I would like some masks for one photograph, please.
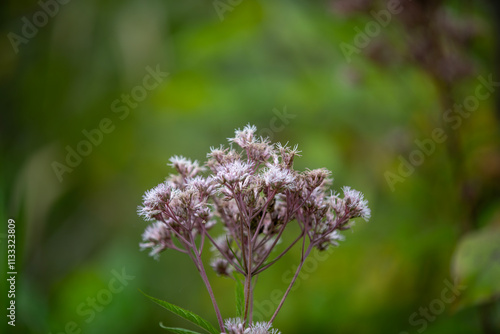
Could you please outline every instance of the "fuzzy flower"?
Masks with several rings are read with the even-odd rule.
[[[227,331],[225,334],[281,334],[277,329],[272,329],[268,323],[264,322],[260,322],[251,324],[248,328],[244,329],[244,323],[241,318],[233,318],[225,320],[225,327]]]
[[[215,172],[218,166],[223,165],[237,161],[241,158],[240,154],[234,150],[226,148],[224,148],[222,144],[219,148],[210,147],[210,153],[207,154],[208,162],[207,160],[207,165]]]
[[[265,162],[272,156],[273,152],[273,148],[266,139],[261,138],[257,142],[249,143],[246,148],[247,155],[248,159],[257,163]]]
[[[232,318],[224,320],[224,324],[227,331],[227,333],[225,334],[243,334],[244,332],[244,324],[241,318]]]
[[[211,196],[215,194],[217,190],[217,186],[214,178],[210,176],[205,178],[200,176],[196,176],[195,178],[191,178],[187,180],[186,185],[188,189],[193,189],[197,191],[201,199],[207,199]]]
[[[173,187],[170,183],[165,182],[160,184],[154,188],[146,192],[143,197],[143,206],[138,207],[138,214],[146,220],[154,220],[163,210],[165,204],[169,202],[172,198]]]
[[[207,158],[211,158],[220,163],[226,162],[225,161],[225,159],[227,155],[228,150],[226,147],[225,149],[223,145],[220,145],[220,146],[216,148],[214,147],[210,147],[210,153],[207,154]]]
[[[244,334],[280,334],[280,332],[276,329],[272,329],[268,323],[264,322],[260,322],[252,324],[249,328],[245,330]]]
[[[168,165],[176,169],[179,174],[184,177],[193,177],[199,172],[204,170],[203,167],[200,167],[198,161],[191,161],[191,160],[181,156],[174,156],[169,159],[171,163],[169,164]]]
[[[345,214],[345,203],[343,199],[339,197],[340,196],[336,193],[332,193],[332,195],[327,198],[327,200],[329,204],[335,213],[336,217],[343,217]]]
[[[275,165],[271,165],[265,169],[261,175],[265,185],[270,187],[274,189],[289,189],[294,188],[294,183],[296,178],[293,172],[287,169]]]
[[[344,194],[344,198],[343,201],[345,205],[345,210],[348,216],[352,218],[360,217],[367,221],[371,218],[371,211],[368,207],[368,201],[364,199],[364,195],[362,193],[347,186],[343,186],[342,190]]]
[[[281,143],[277,143],[277,146],[276,144],[277,149],[280,153],[282,164],[285,168],[291,169],[293,166],[294,157],[296,156],[300,156],[301,151],[298,150],[298,145],[296,145],[292,148],[287,146],[287,144],[283,145]],[[277,164],[278,158],[277,154],[274,157],[275,164]]]
[[[322,185],[324,181],[328,179],[329,180],[328,178],[331,173],[330,171],[324,168],[319,168],[321,169],[307,170],[304,173],[305,181],[307,185],[308,189],[312,190]]]
[[[258,129],[254,126],[249,124],[242,130],[238,129],[235,132],[235,137],[233,138],[228,138],[229,142],[235,143],[239,145],[240,147],[244,148],[248,147],[248,145],[254,142],[255,138],[255,133]]]
[[[220,276],[222,276],[229,277],[233,271],[233,268],[229,262],[225,259],[218,257],[217,257],[212,260],[210,264],[213,270]]]
[[[211,250],[213,252],[217,254],[219,253],[219,249],[227,254],[229,254],[229,245],[228,238],[225,234],[217,237],[214,240],[217,247],[214,246],[216,245],[212,245]]]
[[[160,222],[156,222],[149,226],[148,226],[142,235],[143,243],[140,243],[141,250],[151,248],[150,256],[157,258],[159,253],[168,248],[172,241],[171,237],[171,233],[168,228],[164,223]]]
[[[246,187],[246,182],[252,172],[253,166],[252,164],[238,160],[237,161],[221,166],[217,174],[216,180],[222,184],[226,183],[231,184],[238,182],[243,182]]]
[[[197,227],[196,223],[200,222],[197,218],[201,219],[202,223],[208,222],[212,219],[213,213],[210,205],[207,201],[207,198],[202,196],[196,187],[190,186],[182,190],[178,189],[174,189],[172,196],[172,199],[169,204],[169,209],[166,213],[167,217],[172,219],[177,223],[179,223],[189,230]]]
[[[329,233],[322,237],[321,238],[321,242],[318,243],[317,247],[319,251],[325,250],[331,245],[335,246],[339,246],[339,241],[343,241],[345,238],[344,236],[340,234],[338,230],[334,230],[333,232]]]
[[[219,157],[221,159],[220,162],[214,158],[209,158],[206,163],[206,164],[215,176],[223,169],[229,164],[234,163],[241,160],[240,159],[240,158],[233,157],[231,153],[221,158]]]

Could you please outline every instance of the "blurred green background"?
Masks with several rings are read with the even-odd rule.
[[[274,1],[236,0],[206,1],[134,0],[12,1],[2,1],[0,52],[1,206],[0,257],[3,312],[7,313],[7,219],[15,219],[17,243],[16,327],[9,326],[3,314],[1,333],[162,333],[157,323],[193,328],[143,297],[138,289],[196,312],[216,324],[210,300],[192,263],[184,255],[167,250],[157,262],[138,249],[145,223],[135,214],[143,193],[160,182],[171,172],[167,158],[177,154],[204,161],[210,146],[217,146],[249,122],[273,140],[298,144],[303,156],[296,161],[296,169],[325,167],[333,171],[336,191],[346,184],[365,193],[372,210],[371,222],[359,221],[332,253],[316,254],[273,325],[284,333],[500,333],[500,172],[499,109],[495,84],[466,117],[449,109],[477,95],[478,77],[499,81],[497,5],[494,1],[403,1],[394,14],[386,1]],[[267,308],[275,290],[286,290],[284,275],[298,263],[298,248],[258,279],[256,310],[269,319]],[[233,282],[209,273],[225,319],[235,316]],[[415,141],[429,142],[435,128],[443,129],[447,138],[425,154]],[[418,161],[407,171],[401,159]],[[454,294],[445,289],[454,284],[461,289]]]

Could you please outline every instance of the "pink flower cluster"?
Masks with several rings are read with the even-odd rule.
[[[271,328],[269,324],[264,322],[253,323],[249,327],[245,329],[245,325],[243,320],[239,318],[231,318],[225,320],[226,333],[223,334],[282,334],[276,329]]]
[[[170,159],[171,165],[177,172],[168,177],[165,182],[146,192],[138,213],[147,220],[153,222],[144,233],[141,248],[151,250],[150,254],[155,257],[166,249],[174,249],[190,255],[199,270],[203,270],[200,255],[207,238],[217,254],[210,264],[218,274],[228,276],[235,271],[246,277],[246,293],[250,294],[252,279],[273,264],[293,247],[297,242],[302,241],[302,263],[313,247],[323,251],[331,245],[337,245],[343,236],[338,232],[349,228],[349,222],[357,216],[367,220],[371,217],[368,204],[361,193],[348,187],[342,188],[343,196],[327,189],[332,182],[329,171],[322,168],[300,172],[293,169],[294,158],[300,154],[296,147],[270,143],[268,139],[256,136],[256,127],[248,125],[242,130],[236,130],[234,138],[229,138],[230,145],[211,149],[204,167],[186,158],[176,156]],[[271,260],[271,253],[280,240],[286,228],[293,223],[300,227],[300,234],[277,255]],[[224,232],[222,236],[213,237],[210,229],[220,223]],[[244,324],[247,320],[251,303],[246,308]],[[208,169],[209,173],[201,174]]]

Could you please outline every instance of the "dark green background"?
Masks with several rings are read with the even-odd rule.
[[[210,147],[223,143],[248,122],[276,141],[298,144],[303,156],[296,160],[296,169],[327,167],[333,172],[335,191],[346,184],[364,193],[372,211],[371,222],[358,221],[352,231],[343,232],[347,239],[325,259],[311,264],[274,323],[284,333],[416,333],[423,325],[412,325],[408,318],[440,297],[448,282],[458,279],[469,287],[426,327],[425,333],[484,333],[484,321],[500,323],[500,308],[492,295],[499,293],[499,256],[495,258],[500,214],[498,191],[500,165],[498,119],[494,97],[480,102],[479,106],[455,131],[442,121],[442,91],[424,68],[401,59],[382,66],[361,52],[348,63],[339,46],[343,42],[352,43],[357,28],[374,19],[368,14],[338,15],[329,1],[242,1],[220,18],[212,1],[73,0],[59,7],[58,13],[15,53],[7,35],[21,32],[24,17],[31,18],[41,7],[34,1],[6,1],[1,6],[0,62],[1,142],[1,252],[2,320],[0,327],[11,333],[60,333],[73,321],[83,333],[162,333],[157,323],[193,327],[147,300],[138,289],[191,310],[216,323],[210,300],[194,267],[186,256],[167,250],[157,262],[139,250],[140,235],[147,225],[135,214],[144,191],[156,185],[172,171],[166,165],[170,156],[178,154],[203,161]],[[468,15],[480,28],[474,42],[464,50],[474,65],[474,73],[453,84],[451,100],[460,103],[478,86],[477,76],[495,75],[493,18],[486,2],[450,2],[442,6],[459,19]],[[457,140],[460,159],[456,160],[448,142],[437,144],[433,153],[392,191],[385,178],[386,171],[397,172],[401,156],[407,159],[417,147],[414,141],[428,139],[434,128],[443,127]],[[6,300],[6,227],[8,217],[16,220],[17,251],[16,328],[5,325]],[[66,163],[67,145],[74,150],[85,137],[82,131],[97,129],[104,118],[110,119],[114,127],[60,183],[53,169],[53,162]],[[170,74],[121,120],[110,104],[142,83],[149,65]],[[297,249],[260,277],[256,295],[263,311],[274,290],[285,291],[283,275],[299,261]],[[135,277],[91,318],[77,309],[108,287],[116,270]],[[224,317],[234,317],[234,283],[209,272]],[[395,16],[379,37],[387,36],[396,45],[412,45]],[[456,252],[464,240],[470,240],[473,260],[457,266]],[[468,185],[483,200],[479,205],[467,196]],[[387,48],[389,60],[398,52]]]

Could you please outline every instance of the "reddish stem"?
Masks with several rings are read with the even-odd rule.
[[[301,261],[291,282],[287,289],[278,306],[275,312],[271,318],[268,323],[270,327],[271,326],[278,313],[283,305],[284,302],[287,297],[297,278],[305,261],[305,260],[311,251],[313,245],[309,243],[309,247],[305,253],[303,253]],[[305,240],[305,235],[304,237],[304,242]]]

